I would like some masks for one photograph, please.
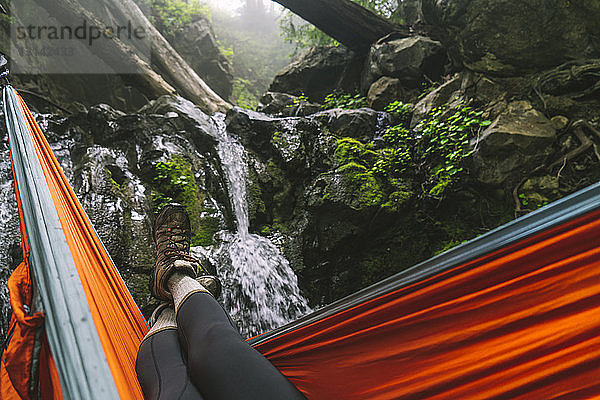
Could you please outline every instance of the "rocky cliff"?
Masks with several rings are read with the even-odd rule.
[[[208,117],[184,99],[166,96],[127,114],[102,104],[69,116],[37,115],[72,184],[139,305],[148,313],[153,305],[146,287],[152,263],[151,223],[153,211],[170,199],[184,204],[192,216],[194,253],[218,268],[231,294],[222,299],[246,334],[274,327],[307,312],[309,308],[324,305],[600,180],[600,69],[596,9],[586,2],[556,1],[555,8],[532,1],[423,1],[422,15],[429,29],[416,28],[414,37],[384,37],[366,53],[358,56],[338,47],[310,50],[278,75],[258,112],[236,108],[223,115]],[[5,280],[18,254],[18,237],[6,141],[0,171],[2,181],[1,278]],[[334,91],[334,103],[343,107],[331,108],[326,96]],[[551,24],[555,29],[544,35],[542,27]]]

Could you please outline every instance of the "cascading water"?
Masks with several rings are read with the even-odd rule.
[[[16,202],[12,180],[12,174],[9,151],[7,141],[1,142],[0,159],[0,243],[2,243],[0,251],[0,344],[4,340],[11,311],[10,306],[6,281],[9,277],[12,265],[11,247],[17,248],[20,243],[19,228],[18,223]]]
[[[214,249],[194,248],[217,265],[219,274],[223,280],[224,287],[223,296],[224,305],[240,329],[242,335],[249,337],[278,327],[308,313],[310,309],[306,300],[301,296],[297,283],[297,278],[280,250],[267,238],[249,233],[248,203],[246,197],[247,166],[245,150],[241,144],[227,133],[223,115],[216,115],[214,119],[216,124],[215,137],[218,142],[218,153],[228,181],[228,187],[237,223],[237,233],[220,232],[221,245]]]
[[[184,135],[174,129],[165,133],[165,119],[159,115],[154,123],[146,121],[151,127],[160,127],[151,135],[132,136],[136,142],[135,152],[126,152],[118,142],[113,145],[100,144],[77,146],[77,131],[59,129],[54,133],[53,116],[37,114],[36,119],[49,138],[51,146],[84,207],[101,237],[107,244],[130,289],[142,306],[146,300],[145,271],[138,270],[138,265],[152,264],[147,223],[147,206],[152,190],[139,176],[141,165],[149,159],[157,161],[169,160],[173,155],[185,154],[199,166],[198,174],[216,171],[212,163],[219,162],[197,151]],[[301,316],[310,311],[306,301],[300,294],[296,277],[278,247],[266,238],[249,233],[248,205],[246,198],[247,167],[245,149],[227,133],[223,114],[212,119],[201,112],[191,103],[178,98],[171,103],[179,115],[178,123],[191,122],[197,125],[198,134],[206,134],[216,139],[218,153],[237,223],[237,232],[219,232],[220,242],[210,247],[193,248],[217,265],[225,287],[222,301],[244,336],[250,336],[275,328]],[[5,283],[14,265],[12,253],[19,254],[19,229],[6,134],[0,144],[0,338],[4,337],[10,315],[10,306]],[[208,202],[221,216],[226,208],[216,202],[219,197],[205,188]],[[100,119],[99,128],[116,122]],[[129,128],[126,119],[122,124]]]

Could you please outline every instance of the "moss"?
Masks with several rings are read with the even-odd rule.
[[[267,165],[267,175],[271,178],[273,195],[272,200],[272,206],[267,208],[271,209],[273,222],[282,223],[292,218],[294,212],[295,200],[295,196],[293,188],[282,169],[274,162],[270,161]]]
[[[381,206],[385,208],[395,212],[400,210],[411,198],[414,193],[408,190],[404,191],[397,191],[393,192],[388,196],[388,200]]]
[[[355,162],[351,162],[337,169],[337,173],[343,178],[343,191],[335,185],[329,185],[325,190],[323,198],[326,199],[339,198],[339,196],[347,196],[343,201],[355,209],[361,209],[380,206],[386,201],[386,195],[381,182],[375,175],[364,166]]]
[[[220,227],[220,219],[216,217],[212,216],[207,216],[201,218],[198,226],[192,238],[191,242],[192,246],[209,246],[214,244],[214,235],[219,231]]]
[[[192,170],[191,163],[181,156],[175,155],[170,161],[157,163],[155,167],[155,176],[153,180],[152,201],[153,210],[157,211],[166,204],[174,201],[184,206],[190,217],[193,238],[199,235],[200,240],[205,240],[206,235],[203,233],[202,220],[202,215],[205,210],[202,205],[206,196],[199,188],[195,180],[194,174]],[[191,245],[196,245],[195,240],[193,240]]]
[[[364,144],[356,139],[345,137],[337,141],[337,147],[335,153],[335,158],[339,166],[340,165],[345,165],[349,163],[357,163],[366,166],[371,166],[381,157],[378,153],[374,151],[371,144]]]
[[[261,216],[264,216],[266,212],[266,206],[265,202],[263,198],[263,191],[261,186],[259,177],[255,171],[251,168],[249,175],[249,179],[247,185],[247,197],[249,217],[250,221],[254,221]]]

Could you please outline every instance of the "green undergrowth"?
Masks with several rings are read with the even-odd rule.
[[[367,101],[365,97],[357,94],[331,93],[325,97],[322,106],[323,109],[331,109],[335,108],[350,109],[357,109],[367,107]]]
[[[190,217],[192,232],[191,246],[201,245],[206,246],[212,244],[214,235],[219,229],[219,219],[213,216],[211,211],[202,206],[206,196],[198,187],[190,164],[185,158],[175,155],[169,161],[156,163],[155,168],[155,175],[153,179],[152,204],[155,213],[165,205],[172,202],[178,203],[184,206]]]
[[[142,3],[151,8],[152,15],[151,19],[153,24],[157,26],[163,26],[168,32],[173,32],[184,27],[193,21],[196,16],[201,15],[210,18],[210,10],[207,5],[196,2],[190,2],[183,0],[143,0]]]
[[[452,107],[445,105],[432,109],[414,129],[409,129],[412,105],[397,101],[390,104],[386,109],[399,122],[387,128],[384,134],[384,145],[377,146],[373,143],[364,143],[352,138],[345,137],[338,140],[335,156],[338,167],[336,172],[347,180],[361,204],[378,206],[395,210],[399,208],[415,194],[419,199],[428,197],[439,199],[443,197],[446,190],[459,180],[465,169],[465,161],[473,152],[469,140],[476,136],[479,130],[491,123],[482,118],[482,112],[462,103]]]

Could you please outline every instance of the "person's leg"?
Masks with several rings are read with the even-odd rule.
[[[194,384],[203,396],[211,400],[225,399],[230,400],[267,400],[271,399],[282,400],[306,399],[295,386],[274,367],[267,359],[245,342],[232,323],[228,315],[210,293],[199,283],[187,276],[176,273],[167,281],[175,303],[181,346],[187,354],[188,371]]]
[[[203,398],[191,382],[182,356],[175,319],[175,313],[171,307],[164,309],[140,345],[136,362],[136,372],[146,400],[202,400]]]

